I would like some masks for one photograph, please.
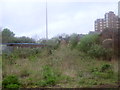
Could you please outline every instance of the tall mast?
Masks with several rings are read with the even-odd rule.
[[[47,14],[47,0],[46,1],[46,40],[48,40],[48,25]]]

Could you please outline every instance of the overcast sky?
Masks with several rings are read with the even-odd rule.
[[[54,1],[50,1],[48,0],[47,6],[48,10],[48,28],[49,38],[50,38],[59,34],[65,33],[68,34],[76,33],[81,34],[81,33],[85,34],[89,32],[90,31],[94,31],[94,21],[99,18],[104,18],[104,14],[110,11],[114,11],[117,16],[118,8],[118,2],[119,0],[95,0],[71,0]],[[45,26],[46,16],[45,18],[46,12],[46,8],[44,0],[1,0],[0,3],[0,27],[4,28],[8,28],[16,34],[16,36],[26,36],[40,38],[45,38]]]

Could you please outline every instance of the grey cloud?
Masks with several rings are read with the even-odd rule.
[[[105,2],[107,3],[86,2],[87,3],[79,2],[60,2],[62,3],[49,2],[48,5],[48,23],[49,37],[52,37],[57,35],[58,34],[65,33],[69,34],[74,33],[87,33],[91,30],[94,30],[94,20],[98,18],[103,18],[105,13],[109,11],[114,11],[117,15],[117,2],[113,3]],[[15,31],[16,36],[26,35],[27,36],[34,36],[35,34],[39,34],[41,38],[45,36],[45,9],[45,2],[10,2],[8,3],[6,2],[1,4],[3,5],[1,6],[2,10],[0,10],[0,11],[2,14],[2,23],[0,20],[0,25],[3,27],[7,27],[13,31],[14,33]]]

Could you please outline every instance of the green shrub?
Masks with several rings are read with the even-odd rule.
[[[71,49],[77,48],[76,47],[78,43],[78,35],[76,34],[72,34],[70,37],[69,44]]]
[[[104,64],[98,67],[92,68],[91,71],[95,77],[106,79],[112,79],[114,77],[114,73],[110,64]]]
[[[87,53],[87,51],[89,51],[92,45],[100,43],[99,42],[99,38],[98,34],[95,34],[91,35],[87,35],[80,39],[80,42],[78,44],[78,46],[77,46],[80,51]]]
[[[111,66],[110,64],[104,64],[100,67],[100,71],[103,72],[107,71],[113,68]]]
[[[15,87],[18,88],[20,87],[20,83],[17,76],[13,75],[12,75],[5,77],[3,80],[2,84],[4,88],[15,88]],[[12,86],[13,86],[14,87],[12,87]]]
[[[60,76],[60,73],[59,73],[55,71],[54,70],[54,69],[49,66],[44,66],[43,69],[43,73],[42,74],[43,80],[39,81],[38,84],[39,85],[44,87],[45,86],[51,85],[55,85],[57,82]]]
[[[19,85],[17,84],[10,84],[5,87],[7,88],[19,88]]]
[[[97,45],[92,45],[89,51],[87,52],[89,56],[90,55],[91,57],[100,58],[105,58],[107,54],[107,53],[106,49],[101,46],[96,44]]]
[[[36,60],[37,57],[40,56],[41,52],[42,52],[42,48],[14,48],[14,50],[9,54],[5,54],[1,55],[3,56],[3,59],[8,60],[9,63],[12,64],[14,63],[16,59],[21,58],[28,58],[33,61]]]
[[[58,37],[53,37],[53,38],[46,41],[46,43],[49,47],[46,48],[51,49],[57,50],[56,49],[58,48],[60,44],[59,39]]]
[[[97,68],[93,68],[89,71],[92,72],[96,72],[100,70],[96,67]]]

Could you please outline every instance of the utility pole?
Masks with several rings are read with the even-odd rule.
[[[47,13],[47,0],[46,1],[46,40],[48,40],[48,24]]]

